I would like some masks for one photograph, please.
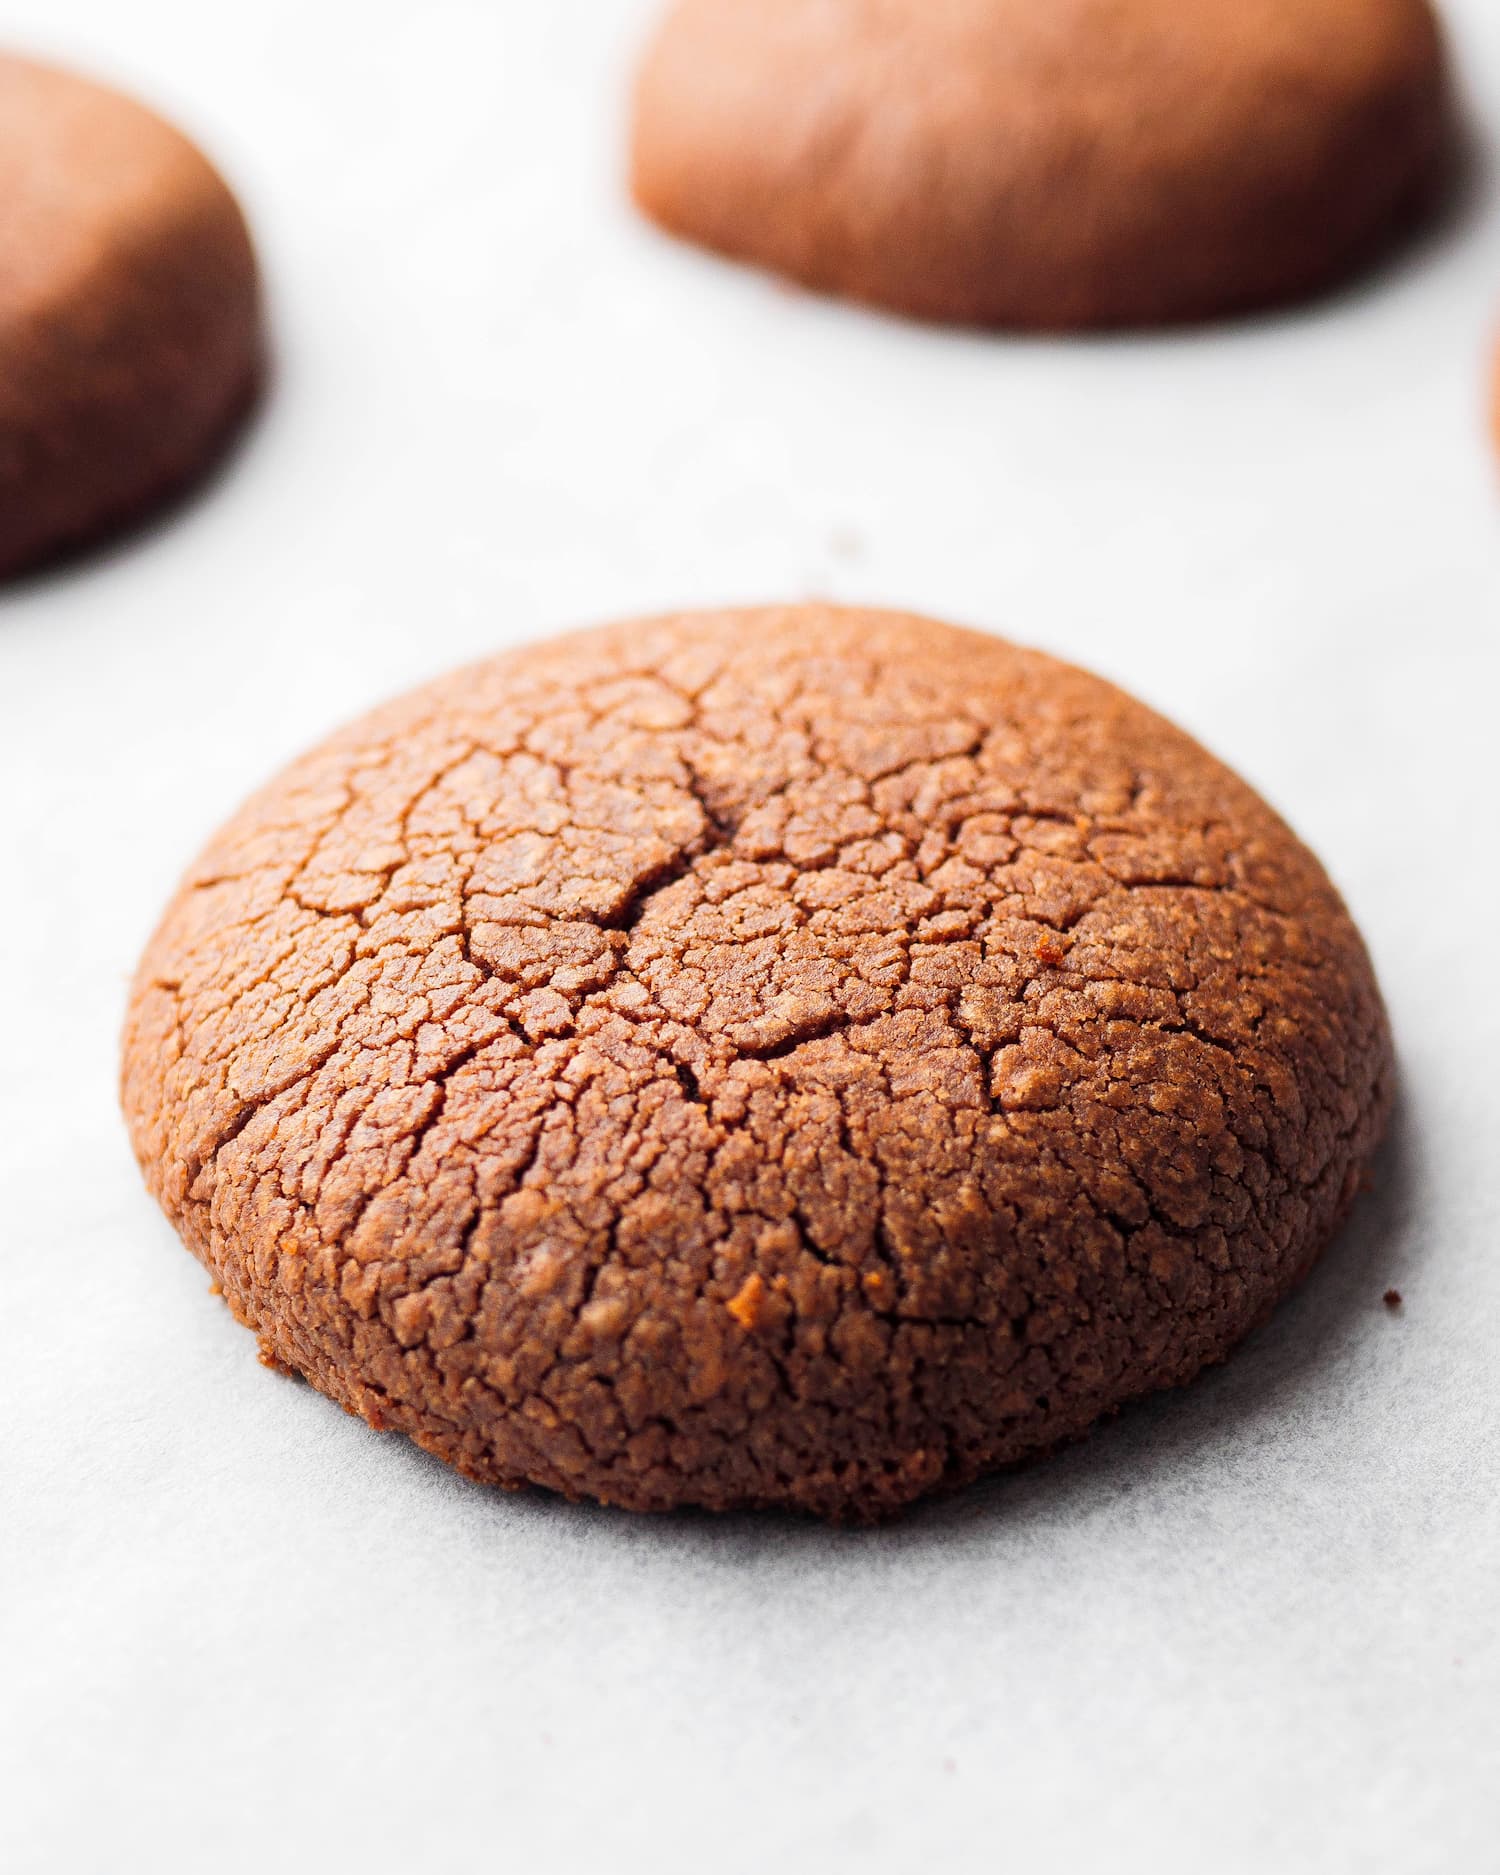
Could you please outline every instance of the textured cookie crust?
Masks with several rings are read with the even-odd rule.
[[[0,577],[10,575],[117,528],[169,496],[210,462],[253,397],[262,358],[256,267],[242,215],[222,181],[192,145],[136,103],[71,75],[10,57],[0,57]]]
[[[1439,191],[1451,145],[1441,37],[1425,0],[841,0],[675,0],[638,77],[632,187],[643,210],[672,232],[820,288],[927,319],[1047,329],[1183,322],[1299,299],[1345,278],[1412,222]]]
[[[199,860],[148,948],[130,999],[123,1102],[146,1181],[273,1364],[294,1370],[377,1427],[397,1427],[472,1477],[646,1508],[783,1504],[863,1518],[1073,1437],[1130,1397],[1184,1381],[1229,1350],[1307,1270],[1351,1200],[1384,1123],[1392,1069],[1387,1025],[1363,944],[1318,863],[1256,795],[1188,738],[1104,681],[1010,644],[902,615],[804,607],[633,623],[525,650],[449,676],[339,733],[253,799]]]

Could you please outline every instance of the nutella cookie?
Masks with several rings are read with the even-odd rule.
[[[1347,277],[1415,219],[1438,192],[1448,148],[1448,109],[1439,29],[1425,0],[932,0],[676,0],[644,60],[636,95],[632,186],[641,208],[672,232],[819,288],[927,319],[1053,329],[1190,321],[1302,298]]]
[[[1393,1073],[1386,1021],[1363,943],[1318,862],[1250,789],[1187,737],[1106,682],[1032,651],[905,615],[811,607],[654,620],[566,638],[458,672],[365,718],[295,764],[243,809],[191,870],[146,953],[132,994],[124,1047],[123,1105],[147,1183],[264,1352],[378,1427],[396,1427],[473,1478],[647,1509],[782,1505],[863,1518],[1073,1438],[1130,1398],[1183,1382],[1228,1351],[1308,1269],[1350,1204],[1383,1127]]]
[[[9,575],[134,520],[206,467],[252,399],[261,355],[256,268],[242,214],[220,178],[193,145],[137,103],[67,73],[0,55],[0,576]]]

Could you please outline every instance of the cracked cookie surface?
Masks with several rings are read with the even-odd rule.
[[[1216,317],[1295,300],[1328,288],[1376,257],[1436,200],[1450,167],[1452,132],[1440,32],[1428,0],[1241,0],[1210,6],[1172,0],[721,0],[674,0],[643,59],[634,109],[631,188],[644,211],[674,234],[820,289],[925,319],[1044,329],[1156,324]]]
[[[437,681],[337,734],[248,803],[191,870],[147,951],[132,993],[124,1049],[124,1108],[147,1183],[271,1361],[477,1477],[639,1507],[775,1505],[864,1518],[1070,1439],[1129,1398],[1184,1381],[1229,1350],[1306,1271],[1350,1203],[1383,1126],[1392,1080],[1387,1024],[1362,942],[1318,863],[1255,793],[1168,723],[1100,679],[1004,642],[894,613],[801,607],[636,622],[511,653]]]
[[[66,72],[0,55],[0,577],[14,575],[135,521],[210,466],[253,399],[263,364],[257,268],[245,223],[231,192],[200,152],[175,130],[131,99]]]

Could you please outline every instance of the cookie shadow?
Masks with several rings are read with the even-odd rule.
[[[1300,1288],[1226,1360],[1182,1388],[1138,1402],[1068,1449],[919,1504],[894,1520],[874,1527],[832,1527],[789,1512],[715,1514],[689,1511],[646,1517],[533,1492],[517,1499],[487,1492],[491,1516],[535,1519],[557,1537],[564,1521],[590,1540],[649,1546],[710,1569],[761,1567],[771,1560],[833,1564],[849,1549],[893,1556],[957,1544],[1003,1545],[1041,1526],[1076,1524],[1095,1507],[1129,1496],[1149,1497],[1175,1485],[1197,1490],[1206,1466],[1235,1464],[1340,1411],[1350,1368],[1367,1355],[1372,1337],[1410,1332],[1399,1305],[1385,1298],[1417,1282],[1426,1246],[1412,1225],[1423,1160],[1419,1127],[1407,1101],[1400,1096],[1368,1188],[1340,1233]],[[450,1488],[457,1482],[439,1462],[409,1448],[409,1460]]]

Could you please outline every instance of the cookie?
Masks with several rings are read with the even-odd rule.
[[[80,78],[16,58],[0,57],[0,576],[16,573],[131,522],[179,490],[210,463],[253,398],[261,356],[258,278],[244,219],[224,183],[193,145],[139,104]]]
[[[295,1371],[374,1426],[397,1428],[473,1478],[644,1508],[778,1506],[864,1519],[1073,1438],[1130,1398],[1183,1382],[1231,1348],[1308,1269],[1352,1200],[1382,1128],[1392,1080],[1387,1024],[1363,944],[1320,866],[1261,799],[1193,742],[1110,684],[1037,653],[910,616],[811,606],[639,622],[497,657],[379,710],[298,762],[242,810],[189,873],[139,967],[124,1042],[123,1106],[148,1185],[273,1365]]]
[[[1497,340],[1492,351],[1492,357],[1490,387],[1490,422],[1491,434],[1496,446],[1500,448],[1500,340]]]
[[[646,53],[636,92],[632,168],[637,203],[667,230],[808,285],[920,318],[1022,328],[1067,329],[1199,320],[1300,299],[1339,282],[1380,252],[1439,192],[1450,141],[1441,36],[1426,0],[1243,0],[1208,6],[1169,0],[677,0]]]

